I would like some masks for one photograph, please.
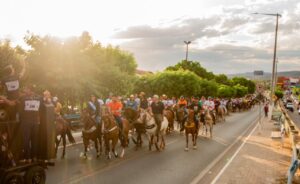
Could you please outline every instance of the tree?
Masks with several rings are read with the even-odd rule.
[[[235,89],[236,92],[235,95],[237,97],[241,97],[245,96],[248,92],[248,88],[239,84],[236,85],[232,87]]]
[[[171,71],[186,70],[190,71],[194,73],[200,77],[206,79],[210,80],[214,78],[214,74],[211,72],[207,72],[207,70],[201,66],[199,62],[194,61],[190,61],[182,60],[182,61],[178,63],[174,66],[170,66],[166,68],[167,71]]]
[[[215,75],[215,81],[220,84],[228,85],[232,85],[232,83],[231,82],[225,74],[221,74],[219,75]]]
[[[77,37],[73,37],[63,40],[54,37],[48,36],[43,37],[29,33],[25,37],[26,42],[31,48],[28,53],[27,61],[28,63],[28,75],[27,82],[36,84],[42,90],[48,89],[73,105],[79,102],[84,102],[92,93],[99,96],[106,95],[111,92],[117,94],[124,94],[129,93],[132,89],[132,81],[134,77],[136,66],[137,66],[133,55],[118,48],[113,48],[112,46],[104,47],[98,42],[94,42],[88,32],[83,32],[81,36]]]
[[[21,72],[22,69],[24,64],[23,62],[25,57],[25,52],[20,46],[12,47],[9,40],[4,40],[6,41],[0,42],[0,78],[4,77],[3,76],[3,68],[9,65],[13,65],[16,70],[17,73]]]
[[[227,98],[235,96],[236,94],[235,88],[231,87],[232,86],[220,85],[218,89],[218,93],[217,93],[219,97],[225,97]]]
[[[235,85],[239,84],[243,86],[248,88],[248,93],[252,94],[253,92],[254,94],[256,86],[254,82],[243,77],[235,77],[233,78],[232,79],[232,83]]]

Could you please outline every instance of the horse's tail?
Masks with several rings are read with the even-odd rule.
[[[70,128],[67,128],[66,133],[67,136],[69,141],[71,144],[75,144],[76,142],[71,132]]]

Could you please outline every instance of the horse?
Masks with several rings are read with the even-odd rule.
[[[133,142],[136,144],[136,150],[139,147],[141,147],[143,142],[142,139],[142,134],[145,133],[145,129],[144,124],[142,124],[139,120],[138,122],[139,115],[140,117],[140,112],[138,111],[136,111],[131,108],[126,108],[124,111],[124,116],[128,121],[131,126],[135,129],[137,134],[137,138],[135,139],[133,136],[131,137]],[[143,110],[142,108],[141,110]]]
[[[171,109],[167,108],[166,110],[165,108],[164,115],[167,119],[168,120],[168,124],[167,133],[169,133],[174,130],[174,123],[175,117],[174,113]]]
[[[119,138],[119,132],[120,134],[119,128],[113,116],[109,114],[104,114],[106,115],[102,115],[102,124],[105,146],[105,153],[108,159],[111,159],[111,153],[112,151],[116,159],[118,157],[118,153],[115,150],[115,148],[118,142]],[[110,146],[110,142],[111,140],[111,144]],[[123,151],[124,153],[124,149],[123,147]]]
[[[224,123],[225,121],[225,112],[224,108],[220,105],[216,108],[216,119],[218,120],[221,119]]]
[[[195,115],[194,110],[190,109],[188,111],[188,117],[186,122],[184,126],[185,128],[186,142],[186,146],[185,151],[188,151],[189,149],[188,145],[189,141],[189,134],[193,135],[192,136],[193,145],[193,149],[197,149],[197,141],[198,133],[198,129],[196,125],[197,122],[195,122],[194,117]]]
[[[157,131],[157,126],[155,122],[154,117],[147,111],[143,111],[142,113],[141,111],[140,121],[144,123],[146,131],[149,137],[149,151],[153,150],[152,149],[153,141],[155,136],[157,137],[157,141],[154,143],[157,150],[158,151],[159,151],[165,148],[166,144],[165,143],[165,139],[164,137],[166,133],[168,126],[168,120],[163,115],[163,120],[161,123],[161,127],[158,135],[156,135]],[[161,142],[159,147],[158,145],[159,139],[159,135],[161,137]]]
[[[103,106],[102,109],[102,127],[104,138],[106,150],[106,154],[109,160],[110,158],[111,160],[111,150],[116,158],[118,155],[116,151],[115,152],[115,147],[118,142],[118,140],[120,140],[122,149],[121,156],[120,156],[122,159],[125,153],[125,147],[128,147],[129,140],[128,136],[130,127],[129,123],[126,119],[122,118],[121,117],[123,129],[121,130],[117,123],[115,119],[107,107]],[[110,141],[112,142],[111,147],[110,146]]]
[[[209,127],[210,137],[211,138],[212,138],[213,124],[213,118],[210,113],[208,109],[205,110],[203,110],[200,114],[200,118],[201,116],[203,117],[199,119],[201,120],[200,121],[203,125],[203,130],[205,127],[205,136],[207,136],[208,129],[207,126]]]
[[[92,118],[86,110],[83,110],[81,114],[81,118],[84,125],[82,132],[82,135],[84,147],[84,158],[87,159],[87,149],[89,145],[89,141],[91,140],[94,142],[96,151],[97,153],[97,157],[98,159],[102,152],[102,134],[101,127],[100,125],[96,123],[95,119]],[[100,145],[100,151],[99,153],[98,141]]]
[[[176,111],[175,110],[177,118],[178,123],[178,127],[180,130],[180,132],[183,132],[184,130],[184,124],[186,120],[185,114],[185,110],[184,107],[179,107],[177,106],[175,107]]]
[[[61,158],[63,159],[65,157],[66,143],[66,136],[67,136],[70,143],[73,144],[75,143],[75,140],[71,132],[71,127],[69,123],[64,119],[63,118],[61,115],[57,115],[56,119],[55,130],[56,135],[55,138],[55,155],[57,155],[59,145],[62,140],[63,144],[63,150]],[[59,140],[58,137],[58,136],[60,136]]]

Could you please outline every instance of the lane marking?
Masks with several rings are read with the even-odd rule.
[[[229,146],[214,160],[203,170],[199,174],[199,175],[194,178],[190,184],[197,184],[204,176],[206,174],[220,161],[231,148],[239,142],[242,138],[258,120],[258,118],[257,116],[253,122],[252,120],[252,122],[238,138]]]
[[[215,184],[220,178],[224,172],[232,162],[234,158],[235,158],[240,151],[248,140],[252,135],[257,128],[259,124],[256,124],[256,125],[252,130],[250,134],[245,138],[247,139],[244,139],[242,144],[240,146],[236,151],[234,154],[226,164],[221,170],[218,174],[214,179],[211,184]]]

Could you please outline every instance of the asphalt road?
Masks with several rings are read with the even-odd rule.
[[[185,145],[185,136],[180,135],[177,131],[167,135],[166,142],[166,149],[160,152],[154,151],[148,151],[147,140],[144,136],[144,144],[142,148],[136,151],[132,144],[127,149],[124,158],[114,158],[108,161],[103,154],[98,160],[94,149],[90,150],[87,161],[82,158],[83,147],[82,143],[67,147],[67,154],[65,159],[57,159],[55,167],[50,168],[47,172],[47,183],[51,184],[68,183],[80,183],[91,184],[95,183],[106,184],[154,184],[166,184],[170,183],[175,184],[185,184],[194,181],[202,183],[209,183],[213,177],[212,173],[217,174],[219,167],[208,168],[214,163],[225,164],[227,158],[230,151],[224,156],[220,157],[230,146],[232,153],[236,146],[232,146],[234,141],[247,130],[253,126],[258,114],[257,108],[249,111],[231,114],[231,116],[226,116],[226,123],[218,123],[214,126],[213,135],[213,140],[201,135],[198,138],[198,150],[193,150],[191,144],[188,152],[184,151]],[[222,160],[217,162],[218,156]],[[209,177],[206,175],[212,175]]]

